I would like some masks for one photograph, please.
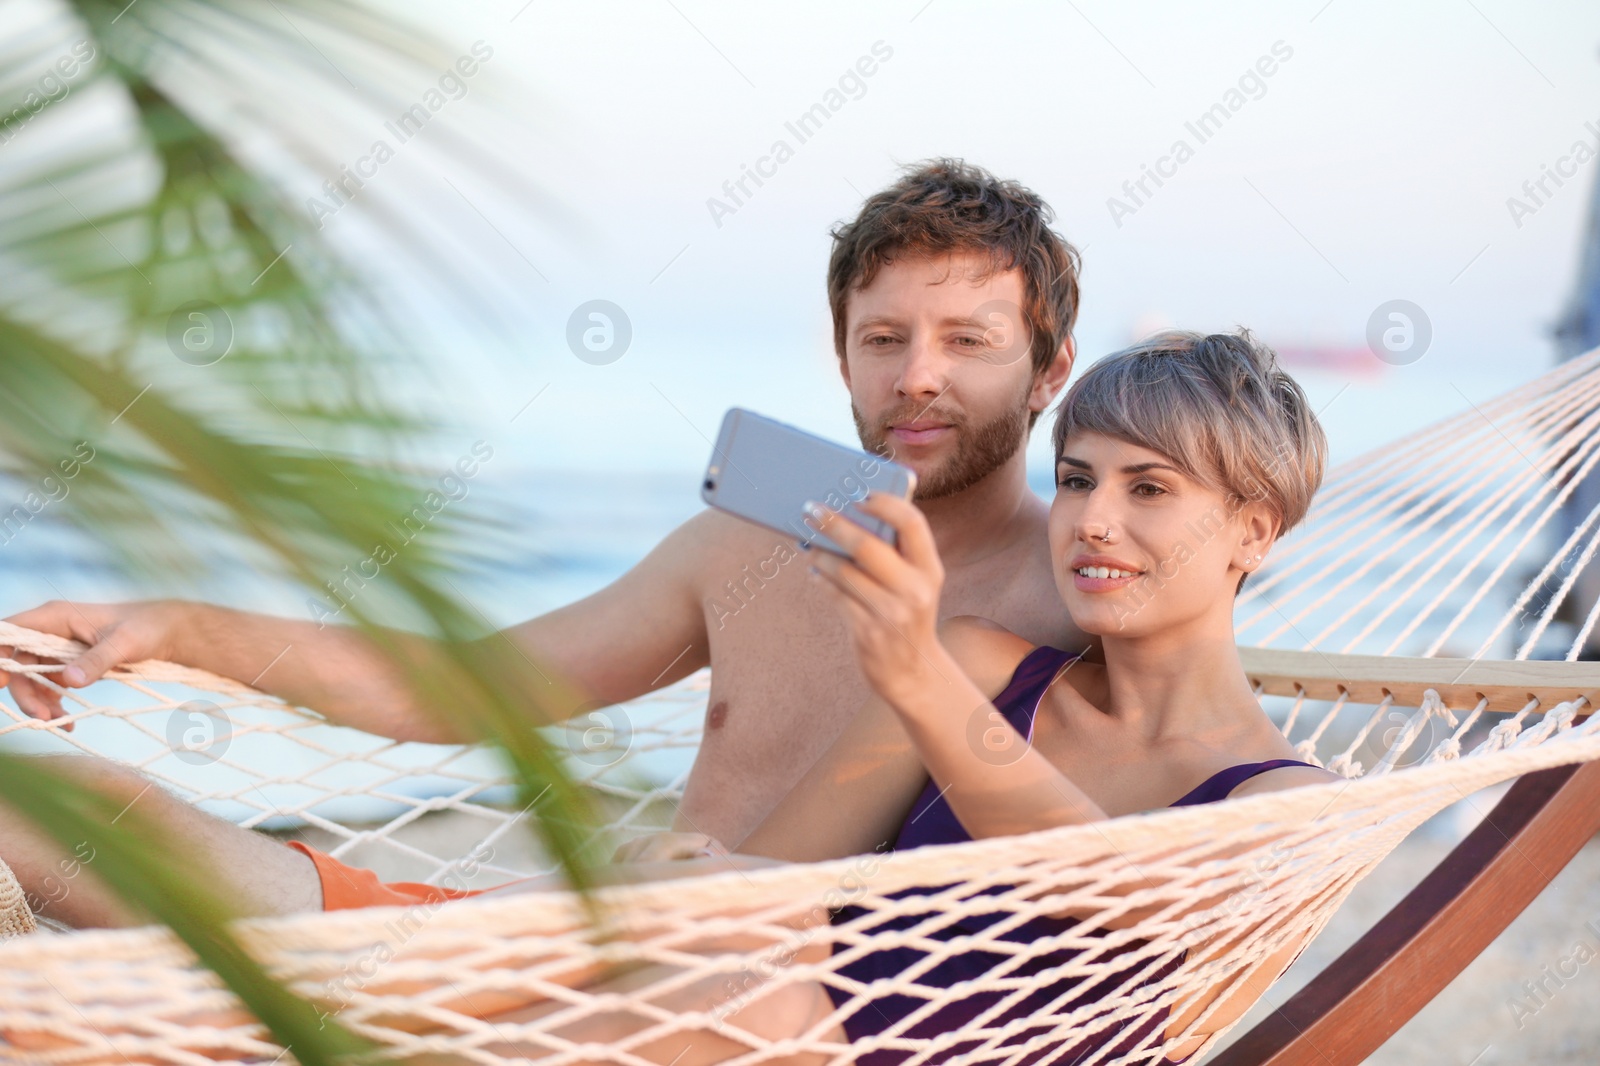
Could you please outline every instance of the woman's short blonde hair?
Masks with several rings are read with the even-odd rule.
[[[1058,463],[1067,440],[1081,433],[1099,433],[1160,453],[1192,479],[1224,493],[1235,511],[1249,501],[1263,502],[1279,524],[1277,535],[1284,535],[1304,518],[1323,477],[1327,454],[1326,436],[1299,384],[1278,366],[1275,353],[1242,328],[1237,333],[1204,335],[1188,331],[1166,330],[1096,362],[1069,389],[1058,410],[1053,432],[1054,456]]]

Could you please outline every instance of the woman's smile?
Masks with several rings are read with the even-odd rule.
[[[1074,586],[1077,590],[1087,592],[1104,592],[1122,588],[1143,575],[1143,571],[1124,561],[1104,554],[1080,554],[1073,559],[1070,565]]]

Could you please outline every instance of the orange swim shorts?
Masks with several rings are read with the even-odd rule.
[[[420,903],[439,903],[472,897],[486,890],[461,890],[413,882],[382,882],[371,870],[349,866],[341,861],[298,841],[287,841],[287,846],[307,855],[315,864],[322,888],[324,910],[329,911],[379,906],[410,906]]]

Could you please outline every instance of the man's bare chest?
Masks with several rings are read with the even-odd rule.
[[[742,733],[752,718],[762,719],[758,729],[768,735],[818,730],[832,738],[871,694],[859,670],[845,622],[828,586],[810,577],[808,555],[786,542],[742,551],[734,564],[704,582],[702,603],[710,645],[712,684],[706,724],[708,742],[719,732]],[[1048,572],[1033,574],[1014,561],[947,575],[940,616],[975,615],[989,619],[1038,643],[1059,643],[1071,630]]]

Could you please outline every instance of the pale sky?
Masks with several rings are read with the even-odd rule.
[[[490,437],[518,462],[536,466],[693,468],[703,464],[724,409],[737,403],[853,443],[845,391],[836,374],[824,287],[829,230],[908,161],[957,155],[1033,187],[1056,209],[1058,229],[1084,252],[1080,367],[1158,321],[1201,330],[1247,325],[1277,346],[1360,348],[1376,307],[1399,298],[1421,306],[1433,329],[1431,348],[1414,364],[1295,371],[1320,405],[1339,460],[1482,399],[1550,365],[1549,328],[1568,294],[1597,164],[1560,160],[1600,139],[1600,5],[1457,0],[1399,6],[1368,0],[1296,3],[923,3],[747,5],[676,0],[576,4],[515,0],[473,7],[418,5],[453,55],[482,40],[494,55],[433,121],[485,130],[492,106],[522,115],[513,135],[497,135],[499,160],[541,187],[543,199],[507,196],[465,162],[431,150],[432,126],[388,161],[364,194],[405,199],[419,224],[448,242],[485,309],[471,314],[401,268],[389,279],[430,333],[447,386],[439,400],[468,436]],[[568,316],[593,298],[620,305],[633,328],[627,353],[605,366],[579,360],[566,345]],[[1194,152],[1133,214],[1116,219],[1107,203],[1184,139]],[[734,212],[715,220],[707,202],[784,139],[794,151]],[[1573,175],[1517,221],[1506,202],[1556,164]],[[838,88],[844,103],[803,143],[785,126]],[[1202,144],[1186,126],[1242,85],[1229,121]],[[359,250],[367,221],[352,211],[328,221],[329,236]],[[331,158],[353,162],[383,129],[328,145]],[[1044,421],[1029,455],[1047,454]]]

